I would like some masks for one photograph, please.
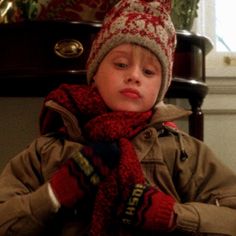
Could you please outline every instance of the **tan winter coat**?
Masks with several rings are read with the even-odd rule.
[[[177,202],[174,208],[177,218],[177,226],[175,231],[166,235],[227,235],[236,236],[236,174],[219,162],[209,148],[201,142],[178,130],[161,126],[163,121],[175,120],[187,114],[186,112],[171,105],[164,105],[157,110],[149,126],[132,140],[145,175],[148,182],[159,187],[163,191],[174,196]],[[67,212],[56,212],[48,191],[48,181],[59,165],[69,157],[75,148],[81,148],[80,139],[81,141],[80,131],[75,118],[65,110],[53,102],[48,102],[48,106],[61,113],[64,121],[71,132],[72,140],[64,140],[51,135],[39,137],[27,148],[8,163],[0,177],[0,236],[24,236],[80,236],[87,235],[89,227],[86,210],[74,209]],[[125,235],[122,231],[122,227],[118,226],[108,235]],[[134,229],[133,235],[165,235],[160,233],[153,234]]]

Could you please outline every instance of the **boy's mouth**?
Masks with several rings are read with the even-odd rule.
[[[121,94],[129,98],[136,99],[142,98],[141,97],[141,96],[138,90],[130,88],[124,88],[126,89],[122,89],[120,92]]]

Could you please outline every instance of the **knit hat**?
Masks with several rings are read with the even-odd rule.
[[[148,49],[157,56],[162,66],[162,82],[160,91],[158,97],[157,102],[159,102],[163,99],[171,81],[172,75],[173,59],[176,42],[176,32],[170,17],[171,7],[171,0],[121,0],[107,13],[100,31],[94,41],[91,50],[87,63],[87,81],[90,83],[99,66],[99,65],[108,52],[119,45],[125,43],[130,43],[138,45]]]

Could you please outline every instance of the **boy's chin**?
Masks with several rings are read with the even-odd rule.
[[[141,107],[126,106],[121,106],[119,107],[115,107],[112,109],[110,109],[114,111],[127,112],[145,112],[149,109],[139,108]]]
[[[151,108],[153,107],[149,107],[152,105],[151,103],[150,106],[141,102],[135,102],[123,100],[119,101],[113,101],[111,100],[107,102],[106,103],[110,110],[115,111],[132,112],[145,112],[153,109]]]

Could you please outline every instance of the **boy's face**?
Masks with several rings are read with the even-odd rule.
[[[139,46],[135,46],[130,44],[122,44],[109,52],[103,60],[100,65],[97,72],[94,77],[94,84],[98,89],[103,99],[109,108],[114,111],[126,111],[143,112],[151,109],[155,105],[161,84],[162,71],[160,62],[156,57],[147,50]]]

